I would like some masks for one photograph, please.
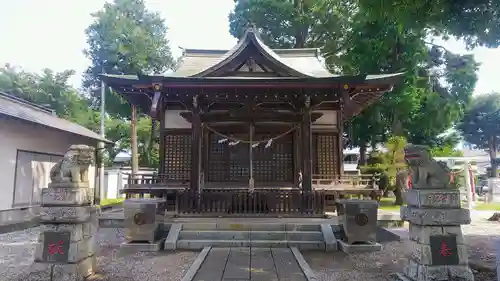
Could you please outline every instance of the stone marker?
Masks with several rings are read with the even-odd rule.
[[[460,191],[451,187],[449,179],[449,168],[443,163],[439,163],[432,159],[426,147],[410,145],[405,148],[405,158],[411,170],[413,187],[406,194],[406,201],[408,205],[401,207],[401,218],[409,223],[409,236],[411,248],[411,255],[403,273],[393,274],[393,280],[433,281],[460,280],[475,280],[468,263],[467,249],[460,225],[470,223],[470,215],[469,210],[460,208]]]
[[[498,239],[496,245],[496,261],[497,277],[497,281],[500,281],[500,239]]]
[[[41,228],[34,259],[36,271],[31,273],[42,280],[83,280],[94,273],[96,269],[96,256],[95,258],[97,223],[97,209],[92,205],[93,199],[93,189],[89,185],[88,169],[94,162],[95,149],[86,145],[72,145],[63,158],[50,171],[51,182],[48,187],[43,189],[41,204],[42,208],[40,218]]]
[[[488,187],[487,202],[490,203],[496,202],[500,202],[500,178],[489,178],[488,181]]]

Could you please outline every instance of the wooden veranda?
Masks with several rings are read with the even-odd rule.
[[[156,176],[130,176],[126,191],[129,197],[135,194],[166,198],[165,209],[180,214],[195,214],[214,215],[223,213],[236,214],[321,215],[334,199],[352,193],[373,197],[379,196],[372,186],[372,176],[355,178],[343,176],[342,155],[344,134],[343,123],[377,100],[402,78],[402,74],[343,76],[332,75],[322,64],[317,49],[272,50],[264,44],[254,29],[250,28],[233,49],[227,51],[211,50],[186,50],[177,71],[169,76],[103,74],[103,80],[133,106],[160,122],[160,168]]]

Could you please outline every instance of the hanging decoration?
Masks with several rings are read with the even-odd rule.
[[[270,138],[266,144],[265,148],[269,148],[272,144],[273,140],[271,137],[271,140]]]
[[[268,139],[253,141],[243,140],[228,136],[217,131],[210,127],[211,126],[204,125],[205,128],[217,135],[223,138],[217,141],[220,144],[228,142],[229,147],[230,146],[234,146],[241,143],[248,144],[250,144],[252,148],[257,148],[260,144],[265,143],[265,148],[270,148],[272,144],[275,140],[279,139],[287,135],[299,127],[297,125],[282,134],[279,135]]]

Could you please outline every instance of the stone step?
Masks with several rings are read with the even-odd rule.
[[[323,241],[323,234],[319,231],[275,231],[228,231],[206,230],[201,231],[187,230],[182,230],[179,235],[179,239],[190,240],[281,240],[304,241]]]
[[[223,223],[183,223],[183,230],[190,230],[199,231],[206,230],[229,231],[247,231],[251,230],[258,231],[321,231],[321,227],[320,224],[310,224],[278,223],[230,223],[227,222]]]
[[[177,249],[182,249],[197,250],[202,249],[209,246],[216,247],[245,247],[268,248],[279,248],[296,247],[302,250],[325,250],[325,243],[322,241],[314,241],[272,240],[204,240],[183,240],[177,240]]]

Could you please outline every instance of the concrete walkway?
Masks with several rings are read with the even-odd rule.
[[[243,248],[239,247],[227,248],[212,248],[206,247],[200,254],[182,281],[279,281],[283,280],[292,281],[302,281],[315,280],[309,267],[298,250],[294,248]]]

